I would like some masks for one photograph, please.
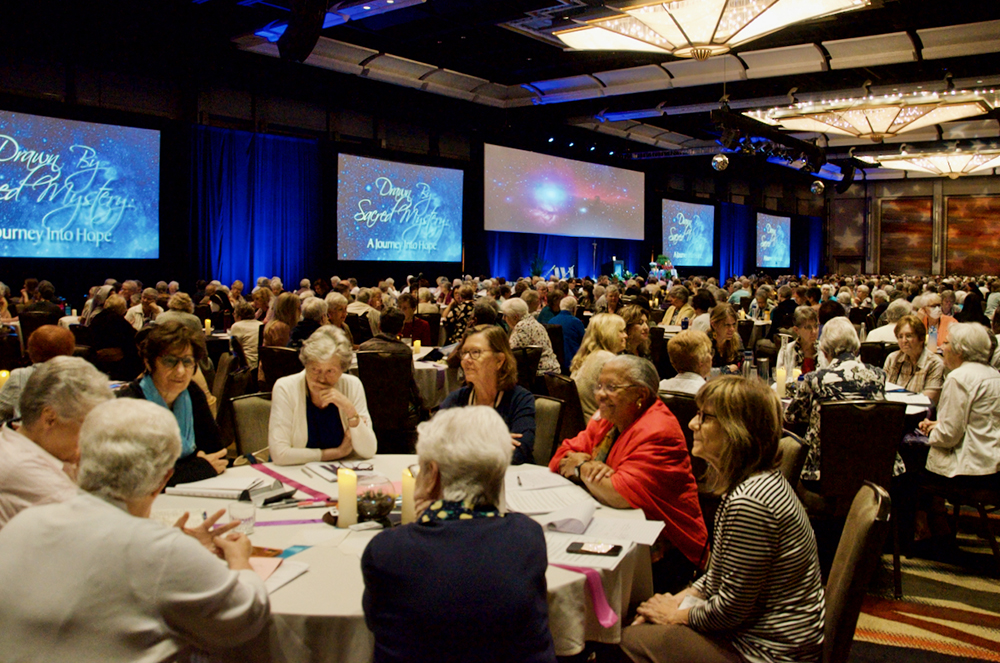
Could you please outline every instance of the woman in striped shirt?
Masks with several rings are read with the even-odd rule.
[[[716,516],[714,544],[709,571],[689,588],[677,594],[655,595],[639,607],[637,619],[623,633],[621,647],[634,661],[711,663],[770,662],[774,663],[819,661],[822,653],[825,601],[814,535],[806,515],[794,491],[776,468],[782,419],[779,399],[765,384],[730,375],[708,382],[695,397],[700,412],[689,424],[694,433],[693,454],[706,460],[716,472],[716,488],[725,495]]]

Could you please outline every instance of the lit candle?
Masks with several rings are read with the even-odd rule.
[[[798,380],[799,376],[801,376],[802,372],[800,368],[794,368],[792,372],[792,376],[793,380]]]
[[[412,523],[415,519],[415,500],[414,496],[415,490],[415,478],[407,467],[402,473],[402,499],[401,520],[402,524]]]
[[[787,373],[785,367],[780,367],[775,370],[775,379],[777,387],[777,394],[783,399],[786,395],[786,381]]]
[[[420,351],[421,349],[421,345],[422,345],[420,340],[414,340],[412,344],[413,350],[416,353]]]
[[[211,334],[212,330],[212,326],[211,321],[210,319],[205,319],[204,324],[205,333],[207,334]]]
[[[0,388],[4,385],[10,376],[10,372],[7,370],[0,370]]]
[[[338,528],[344,528],[357,523],[357,476],[353,470],[340,468],[337,472],[338,480]]]

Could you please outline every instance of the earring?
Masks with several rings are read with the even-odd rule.
[[[637,406],[641,406],[642,402],[641,400],[637,400],[636,403]]]

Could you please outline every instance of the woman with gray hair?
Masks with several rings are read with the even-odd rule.
[[[509,298],[500,304],[500,308],[506,322],[510,329],[509,344],[512,349],[531,346],[541,346],[542,354],[537,371],[538,376],[549,372],[559,373],[562,369],[554,352],[551,340],[545,327],[535,318],[530,315],[527,303],[522,298]]]
[[[829,320],[824,326],[819,341],[819,348],[827,363],[826,367],[803,375],[801,380],[789,386],[794,396],[785,411],[785,423],[802,423],[807,425],[804,438],[809,451],[801,476],[803,481],[818,481],[820,477],[820,408],[823,402],[839,401],[884,399],[886,374],[883,369],[864,364],[856,356],[860,346],[855,328],[847,318],[840,316]],[[897,454],[894,474],[900,474],[906,470]]]
[[[695,318],[695,309],[689,302],[690,296],[690,292],[684,285],[677,285],[670,288],[667,294],[667,298],[670,304],[666,311],[662,320],[659,326],[680,326],[685,318],[692,320]]]
[[[487,405],[440,411],[431,421],[419,424],[417,450],[419,461],[416,489],[418,521],[381,532],[366,546],[361,562],[365,585],[363,604],[367,624],[375,637],[375,661],[398,662],[433,659],[447,663],[464,661],[554,663],[556,658],[548,625],[545,574],[548,561],[542,527],[524,515],[499,511],[504,476],[511,459],[511,444],[502,418]],[[481,629],[467,628],[470,614],[489,631],[486,638]]]
[[[707,534],[698,499],[698,492],[684,435],[676,418],[657,396],[659,381],[657,372],[651,361],[630,355],[622,355],[609,360],[604,365],[595,391],[601,417],[591,420],[579,436],[564,441],[548,464],[551,470],[580,483],[601,503],[614,508],[640,508],[648,520],[663,521],[665,527],[653,549],[654,588],[658,592],[681,590],[707,559]]]
[[[212,529],[222,510],[196,529],[183,529],[185,517],[172,529],[149,519],[153,502],[168,481],[181,450],[180,431],[172,414],[152,403],[120,400],[101,404],[92,410],[80,428],[80,491],[67,501],[28,509],[0,532],[0,599],[5,607],[0,613],[0,633],[17,634],[17,638],[4,638],[4,655],[19,660],[59,660],[98,659],[111,662],[186,660],[194,651],[217,652],[247,643],[261,632],[269,618],[269,601],[265,585],[249,564],[251,544],[244,534],[226,533],[230,526]],[[228,567],[221,565],[207,547],[215,548]]]
[[[303,464],[308,462],[337,460],[349,456],[370,458],[376,454],[377,444],[368,410],[364,388],[359,378],[347,373],[354,357],[351,343],[339,328],[328,325],[317,330],[303,344],[299,357],[305,368],[302,372],[281,378],[274,385],[269,426],[269,447],[272,460],[279,465]]]

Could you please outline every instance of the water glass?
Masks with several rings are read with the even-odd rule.
[[[248,535],[252,534],[254,530],[255,520],[255,507],[252,502],[235,502],[230,504],[228,509],[230,522],[239,521],[240,525],[236,527],[234,531]]]

